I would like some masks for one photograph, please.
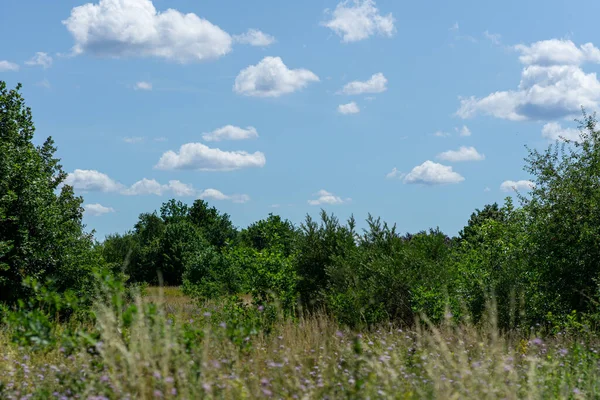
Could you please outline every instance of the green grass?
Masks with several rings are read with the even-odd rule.
[[[58,344],[39,352],[11,343],[10,330],[0,332],[0,399],[32,398],[128,399],[274,398],[320,399],[324,398],[465,399],[518,399],[595,398],[600,392],[600,340],[593,334],[561,334],[547,339],[501,335],[495,326],[493,316],[488,319],[489,323],[476,327],[466,323],[456,325],[450,321],[437,328],[421,324],[409,329],[388,325],[366,332],[349,332],[323,314],[291,321],[276,320],[270,333],[243,331],[244,313],[225,312],[220,303],[198,305],[175,288],[149,288],[143,297],[136,300],[138,311],[157,305],[159,311],[135,312],[129,323],[112,304],[96,304],[97,325],[94,330],[99,335],[95,347],[81,346],[70,355]],[[261,315],[255,308],[249,315]]]

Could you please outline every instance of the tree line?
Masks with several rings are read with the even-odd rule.
[[[524,166],[534,182],[531,192],[516,195],[517,205],[509,196],[502,205],[491,204],[475,210],[459,234],[451,238],[436,228],[412,234],[400,234],[396,227],[369,215],[366,229],[358,232],[354,218],[342,222],[324,210],[316,220],[308,216],[299,226],[272,213],[244,229],[235,228],[229,216],[200,199],[189,205],[173,199],[165,202],[158,211],[141,213],[136,224],[126,233],[108,235],[102,244],[95,241],[82,222],[82,201],[65,182],[66,175],[55,155],[56,148],[50,137],[40,147],[33,144],[34,127],[32,115],[20,93],[20,85],[11,90],[0,80],[0,301],[9,304],[30,295],[24,279],[36,279],[59,292],[74,291],[82,296],[93,292],[97,273],[108,274],[129,284],[180,285],[189,296],[202,300],[249,294],[256,306],[276,304],[292,319],[305,311],[323,310],[348,326],[372,325],[390,321],[411,325],[420,314],[436,322],[449,316],[481,319],[491,299],[497,304],[498,322],[502,328],[525,328],[537,324],[556,330],[575,320],[593,325],[599,320],[600,224],[600,136],[595,115],[582,114],[579,141],[560,140],[543,151],[528,148]]]

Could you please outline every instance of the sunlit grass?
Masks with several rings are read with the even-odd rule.
[[[148,309],[148,303],[158,304],[158,312],[135,313],[130,325],[125,326],[121,315],[109,304],[96,304],[98,340],[93,348],[83,346],[70,356],[59,346],[43,351],[34,351],[11,344],[8,332],[0,333],[0,380],[3,386],[0,398],[118,399],[281,398],[315,399],[330,398],[435,398],[444,399],[591,398],[600,392],[599,341],[595,336],[558,335],[552,338],[504,336],[498,331],[491,316],[486,324],[476,327],[466,323],[459,324],[449,321],[437,327],[420,324],[411,329],[388,325],[360,333],[344,329],[324,314],[277,323],[270,334],[258,333],[238,343],[231,339],[227,321],[214,320],[215,316],[186,297],[176,288],[150,288],[136,300],[137,310]],[[168,307],[188,307],[185,314],[173,314]],[[193,307],[193,317],[187,312]]]

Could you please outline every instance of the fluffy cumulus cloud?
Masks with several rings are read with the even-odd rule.
[[[403,181],[407,184],[422,184],[429,185],[452,184],[463,182],[464,178],[460,174],[454,171],[451,166],[447,166],[427,160],[424,163],[413,168],[412,171],[406,174]]]
[[[239,35],[235,35],[234,38],[235,41],[242,44],[248,44],[252,46],[264,47],[272,44],[276,41],[274,37],[259,30],[253,29],[249,29],[246,33]]]
[[[144,81],[140,81],[135,84],[134,89],[136,90],[151,91],[153,86],[152,87],[152,83]]]
[[[167,193],[171,193],[178,196],[194,196],[197,192],[192,186],[181,182],[177,180],[172,180],[166,185],[161,184],[155,180],[144,178],[136,182],[128,187],[114,180],[105,174],[94,170],[85,170],[77,169],[68,175],[65,183],[72,186],[76,190],[88,192],[111,192],[129,196],[146,195],[156,195],[160,196]]]
[[[86,214],[90,215],[91,216],[99,216],[110,213],[114,213],[116,211],[111,207],[106,207],[98,203],[93,203],[95,204],[86,204],[83,206]]]
[[[346,203],[352,200],[349,198],[344,199],[329,192],[325,190],[321,190],[315,193],[316,199],[308,200],[308,204],[313,206],[320,205],[338,205]]]
[[[243,95],[259,97],[278,97],[284,94],[291,93],[306,87],[310,83],[319,81],[318,76],[312,72],[306,69],[290,69],[285,65],[280,57],[271,57],[269,56],[260,61],[258,64],[249,66],[241,71],[235,79],[234,91]]]
[[[395,33],[394,19],[391,13],[386,15],[381,15],[373,0],[345,0],[338,4],[331,14],[331,19],[322,23],[324,26],[330,29],[336,34],[341,37],[343,42],[349,43],[366,39],[376,34],[384,36],[390,37]]]
[[[129,188],[125,189],[122,193],[126,195],[149,195],[151,194],[161,196],[164,192],[164,186],[157,182],[156,180],[152,179],[143,178],[142,180],[136,182]]]
[[[245,203],[250,201],[250,197],[245,194],[239,194],[227,195],[216,189],[209,188],[204,190],[199,194],[198,198],[203,199],[217,200],[221,201],[222,200],[226,200],[231,201],[235,203]]]
[[[581,67],[585,62],[600,63],[600,50],[590,43],[578,47],[570,40],[551,39],[534,43],[528,46],[524,45],[514,46],[520,54],[519,60],[524,64],[519,85],[516,90],[498,91],[482,98],[472,97],[462,98],[457,115],[463,118],[467,118],[482,114],[510,120],[548,120],[562,118],[578,114],[581,106],[594,110],[598,109],[600,98],[600,84],[595,73],[585,73]]]
[[[253,139],[258,138],[258,134],[256,128],[250,126],[246,128],[243,128],[231,125],[226,125],[211,132],[205,133],[201,137],[206,141],[214,141],[216,142],[224,140],[240,140]]]
[[[538,65],[542,66],[563,65],[579,65],[586,62],[600,63],[600,50],[591,43],[587,43],[578,47],[573,42],[569,40],[552,39],[550,40],[538,41],[528,46],[521,44],[513,47],[521,54],[519,58],[520,62],[526,65]]]
[[[342,114],[356,114],[360,112],[360,108],[358,106],[355,102],[351,102],[347,104],[342,104],[338,106],[338,112]]]
[[[581,140],[580,131],[574,128],[563,128],[559,123],[555,122],[551,122],[544,125],[542,129],[542,136],[550,141],[554,141],[558,140],[563,141],[564,139],[577,142]]]
[[[26,65],[33,66],[40,66],[46,69],[50,67],[51,67],[53,60],[51,56],[44,52],[37,52],[35,56],[31,59],[30,60],[25,62]]]
[[[519,191],[526,191],[531,190],[534,186],[533,182],[526,180],[521,180],[517,181],[507,180],[500,185],[500,189],[504,192]]]
[[[171,151],[165,152],[161,157],[155,168],[163,170],[172,170],[177,169],[188,170],[211,171],[230,171],[244,168],[257,167],[262,167],[266,164],[266,159],[264,154],[260,152],[249,153],[244,151],[224,151],[217,148],[211,148],[201,143],[188,143],[181,146],[178,153]]]
[[[438,159],[451,162],[477,161],[481,161],[485,159],[485,155],[480,153],[473,147],[468,147],[462,146],[457,150],[451,150],[440,153],[437,157]]]
[[[113,192],[117,192],[125,188],[123,185],[115,181],[105,174],[95,170],[87,170],[77,169],[73,172],[69,173],[65,181],[66,184],[72,186],[75,190],[88,191]]]
[[[19,70],[19,65],[5,60],[0,60],[0,72],[7,72],[12,71],[10,72],[15,72]]]
[[[232,37],[219,27],[193,13],[185,13],[172,9],[160,12],[155,8],[151,0],[99,0],[99,3],[89,3],[73,8],[69,17],[63,23],[74,38],[75,43],[73,49],[73,54],[91,53],[97,55],[116,57],[157,57],[183,63],[216,59],[231,51]]]
[[[354,81],[347,84],[342,88],[342,93],[349,95],[356,95],[366,93],[379,93],[383,92],[387,90],[387,78],[381,73],[377,73],[372,75],[370,79],[366,81]]]

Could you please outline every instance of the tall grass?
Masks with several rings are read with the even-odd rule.
[[[72,355],[58,346],[42,351],[11,345],[8,331],[0,332],[0,399],[44,399],[48,398],[113,399],[288,398],[304,399],[369,398],[509,399],[572,398],[592,398],[600,393],[600,342],[595,335],[557,335],[553,338],[519,337],[503,334],[495,326],[493,309],[488,312],[487,323],[475,327],[467,322],[457,323],[450,318],[438,327],[424,321],[409,329],[388,325],[360,333],[346,330],[322,313],[293,321],[278,320],[269,334],[258,332],[237,342],[231,338],[226,315],[221,322],[218,305],[199,307],[173,290],[135,298],[135,307],[125,312],[109,300],[95,304],[96,324],[93,330],[83,327],[90,335]],[[177,299],[177,306],[168,305],[172,298]]]

